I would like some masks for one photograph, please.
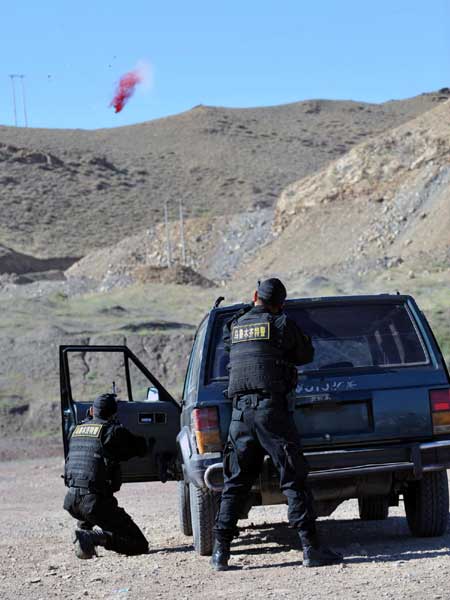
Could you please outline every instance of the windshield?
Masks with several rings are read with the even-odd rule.
[[[331,305],[297,306],[287,307],[286,312],[312,339],[315,350],[314,361],[299,368],[300,372],[328,369],[382,367],[402,367],[428,364],[429,360],[424,345],[417,329],[405,304],[400,303],[354,304],[345,304]],[[220,379],[227,378],[228,353],[224,350],[222,338],[223,325],[232,315],[220,315],[214,331],[214,352],[210,365],[210,379]]]

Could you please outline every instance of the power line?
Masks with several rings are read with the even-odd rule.
[[[167,201],[165,201],[164,206],[164,215],[166,235],[166,239],[167,259],[167,266],[170,268],[172,265],[172,259],[171,246],[169,229],[168,214],[168,208]]]
[[[16,76],[17,75],[11,74],[9,76],[11,80],[12,91],[13,99],[14,119],[15,127],[17,127],[17,116],[16,103],[15,84],[14,80]]]
[[[186,266],[186,250],[185,243],[184,228],[184,224],[183,203],[181,198],[179,201],[179,208],[180,230],[180,235],[182,251],[182,264]]]
[[[21,79],[21,90],[23,110],[25,127],[28,127],[28,120],[26,104],[25,85],[24,81],[25,75],[23,74],[10,74],[9,76],[11,80],[12,92],[13,99],[14,119],[14,123],[16,127],[18,126],[17,111],[16,91],[15,84],[16,79]]]
[[[24,81],[25,75],[22,74],[18,76],[21,80],[22,98],[22,99],[24,115],[25,127],[28,127],[28,122],[26,104],[25,90],[25,86]]]

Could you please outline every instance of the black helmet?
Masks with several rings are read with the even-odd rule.
[[[286,298],[287,294],[286,289],[284,285],[279,279],[275,278],[270,278],[263,281],[258,282],[258,296],[264,303],[272,305],[279,306],[283,304]]]
[[[111,416],[117,412],[117,407],[116,394],[106,393],[98,396],[94,401],[93,408],[94,415],[103,418],[107,418]]]

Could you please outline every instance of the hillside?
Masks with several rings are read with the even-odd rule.
[[[349,275],[365,277],[378,268],[382,269],[400,265],[418,273],[421,269],[450,268],[450,102],[446,102],[412,121],[361,144],[316,174],[296,181],[282,191],[275,209],[274,232],[277,238],[254,258],[247,268],[251,272],[275,272],[294,280],[305,273],[333,274],[337,278]]]
[[[359,110],[358,104],[319,102],[245,111],[200,108],[169,119],[118,130],[89,132],[47,132],[36,130],[0,130],[17,137],[14,149],[9,142],[0,147],[1,169],[20,183],[2,187],[0,266],[0,342],[4,351],[0,357],[0,430],[8,453],[10,436],[34,435],[40,438],[58,430],[58,344],[127,344],[178,398],[181,391],[186,364],[196,325],[217,297],[224,294],[227,303],[249,298],[258,278],[275,274],[285,280],[291,297],[403,291],[414,295],[430,320],[446,356],[450,360],[450,299],[448,291],[450,272],[450,104],[445,93]],[[185,218],[186,265],[181,267],[182,249],[179,222],[170,222],[173,267],[167,270],[166,231],[156,217],[149,223],[133,212],[140,202],[156,202],[156,197],[121,196],[118,191],[76,194],[78,177],[89,177],[95,185],[123,180],[149,156],[141,147],[149,131],[174,129],[177,122],[180,130],[170,138],[173,148],[195,139],[191,157],[210,163],[209,184],[199,196],[196,179],[185,170],[171,171],[175,191],[183,173],[186,194],[199,201]],[[278,141],[262,144],[252,160],[244,158],[254,142],[249,134],[222,132],[199,133],[199,125],[222,114],[238,116],[261,114],[260,127],[277,114]],[[328,130],[335,146],[325,159],[317,148],[291,142],[293,155],[282,151],[281,132],[285,135],[295,113],[312,127],[314,118],[318,137]],[[329,124],[333,114],[343,116],[349,109],[355,127],[368,117],[379,127],[372,110],[397,126],[365,134],[343,155],[339,150],[351,129]],[[278,189],[268,204],[251,205],[253,195],[238,194],[240,176],[259,182],[262,190]],[[235,173],[225,202],[217,203],[213,182],[223,172]],[[85,394],[90,396],[92,370],[88,358],[76,375]],[[80,166],[66,174],[75,152],[80,154]],[[278,170],[278,187],[270,188],[267,177]],[[92,164],[92,157],[101,155],[101,138],[108,156]],[[45,177],[53,182],[49,192],[41,193]],[[170,197],[172,180],[168,180],[162,199]],[[97,366],[100,372],[108,368],[107,359]],[[42,219],[33,212],[39,209],[48,216]],[[31,210],[22,212],[25,201]]]
[[[243,273],[252,273],[255,280],[263,272],[275,272],[292,281],[305,276],[319,274],[342,279],[343,275],[361,277],[376,269],[402,265],[411,269],[448,263],[450,247],[450,103],[446,102],[403,125],[363,142],[316,174],[301,178],[284,189],[275,206],[275,215],[272,229],[272,211],[268,209],[224,217],[187,219],[184,228],[187,263],[205,276],[219,282],[235,277],[240,278]],[[161,267],[167,264],[165,227],[160,225],[128,238],[113,246],[89,254],[67,271],[70,277],[87,277],[110,285],[127,275],[133,279],[136,269],[144,266]],[[180,225],[174,223],[170,230],[173,260],[181,261]]]
[[[347,101],[314,100],[273,107],[250,109],[234,109],[200,106],[182,114],[133,126],[104,130],[53,130],[0,127],[0,243],[19,251],[42,258],[78,256],[121,240],[161,221],[164,203],[168,201],[172,218],[178,214],[178,200],[183,200],[186,216],[207,217],[241,212],[273,206],[279,194],[286,186],[302,177],[316,172],[363,140],[404,123],[448,98],[449,91],[444,89],[436,93],[424,94],[415,98],[376,105]]]

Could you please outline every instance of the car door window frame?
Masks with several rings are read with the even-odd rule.
[[[68,354],[78,352],[94,352],[117,353],[122,353],[124,357],[125,376],[127,384],[127,394],[129,402],[133,402],[132,387],[129,366],[130,359],[133,363],[158,390],[161,395],[161,400],[172,402],[178,406],[180,406],[160,382],[130,350],[127,346],[77,346],[65,346],[61,347],[61,356],[62,376],[65,380],[67,399],[69,403],[73,404],[73,399],[70,378],[70,370]]]
[[[190,399],[198,389],[201,367],[203,356],[203,352],[208,320],[206,317],[198,328],[193,344],[189,360],[188,367],[184,384],[183,395],[183,404],[189,404]]]

